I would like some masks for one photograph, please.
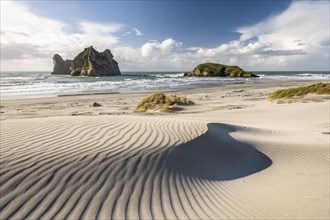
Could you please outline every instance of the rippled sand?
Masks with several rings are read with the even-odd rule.
[[[209,91],[205,105],[186,110],[185,114],[155,115],[109,115],[103,114],[72,116],[64,114],[47,117],[28,117],[19,118],[19,113],[14,117],[1,120],[0,219],[7,219],[137,219],[329,219],[329,106],[329,101],[305,103],[301,102],[278,104],[265,101],[248,101],[239,96],[232,97],[231,108],[215,108],[213,100],[218,95],[213,91]],[[129,95],[122,95],[123,99],[134,102]],[[232,108],[238,99],[240,108]],[[251,95],[250,99],[259,97]]]

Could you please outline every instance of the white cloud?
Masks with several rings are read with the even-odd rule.
[[[171,38],[167,39],[165,39],[165,40],[161,42],[155,41],[148,42],[141,46],[141,55],[144,57],[158,57],[163,56],[170,55],[173,49],[181,46],[182,44],[181,42],[177,43],[176,41]]]
[[[52,62],[51,58],[55,53],[59,53],[65,58],[71,58],[85,47],[92,45],[101,50],[117,45],[119,38],[114,34],[122,30],[125,25],[113,23],[98,23],[86,21],[77,24],[80,31],[75,33],[70,33],[65,30],[71,29],[65,24],[56,20],[38,16],[32,13],[27,6],[19,2],[7,1],[1,1],[1,70],[26,70],[30,68],[34,70],[44,70],[46,65],[50,71],[52,68]],[[17,63],[32,63],[29,65],[17,65]],[[47,65],[40,63],[42,62],[47,63]]]
[[[329,1],[314,2],[304,1],[298,1],[300,2],[295,2],[286,10],[279,15],[271,17],[265,21],[250,27],[243,27],[238,29],[238,33],[242,33],[242,36],[250,36],[245,40],[247,40],[253,37],[258,37],[260,43],[264,44],[268,43],[270,44],[269,48],[275,50],[294,50],[298,49],[305,50],[310,49],[324,41],[329,39]],[[305,45],[298,45],[297,42],[303,42]]]
[[[127,34],[134,33],[138,36],[143,35],[137,28],[125,32],[125,26],[121,24],[102,24],[90,21],[85,21],[77,24],[80,31],[75,33],[69,33],[64,30],[70,29],[64,23],[51,19],[34,15],[27,7],[18,2],[1,2],[1,51],[2,55],[1,66],[2,70],[16,69],[21,66],[22,70],[28,66],[35,66],[44,68],[48,66],[48,70],[52,70],[52,63],[51,58],[54,53],[60,53],[65,58],[71,58],[83,48],[92,44],[99,50],[111,49],[122,70],[188,70],[193,68],[196,64],[204,62],[216,62],[234,65],[239,65],[248,70],[329,70],[329,46],[330,42],[329,29],[329,1],[296,1],[280,14],[274,15],[254,25],[237,28],[240,37],[229,42],[212,48],[207,48],[199,46],[184,48],[183,43],[171,38],[167,38],[162,41],[152,40],[145,42],[140,46],[127,45],[123,46],[117,34]],[[11,16],[17,13],[21,16]]]
[[[195,48],[196,52],[205,57],[213,57],[220,56],[225,60],[232,58],[237,58],[238,64],[242,65],[250,69],[271,69],[276,70],[280,69],[284,70],[293,69],[297,70],[306,69],[329,69],[329,30],[330,26],[329,21],[329,1],[295,1],[287,9],[280,14],[270,17],[264,21],[251,26],[238,28],[237,32],[241,34],[240,38],[227,44],[223,44],[215,48]]]
[[[330,34],[329,1],[298,1],[292,3],[286,10],[279,14],[272,16],[261,22],[251,26],[238,28],[237,32],[241,34],[239,39],[231,41],[213,48],[193,47],[187,48],[186,57],[184,54],[178,55],[184,60],[191,59],[196,64],[204,61],[211,62],[218,62],[239,65],[247,69],[254,70],[329,70],[329,50]]]
[[[136,36],[143,36],[144,35],[139,29],[135,28],[131,29],[135,32]]]
[[[125,36],[125,37],[131,34],[131,32],[130,31],[127,31],[121,35],[124,36]]]
[[[137,71],[138,70],[178,70],[179,66],[177,62],[181,62],[181,60],[176,60],[176,57],[180,54],[179,51],[182,45],[182,42],[177,42],[169,37],[161,42],[155,40],[151,40],[140,47],[122,46],[116,47],[112,50],[116,60],[119,62],[121,68],[123,67],[127,70]]]
[[[135,62],[125,63],[126,67],[131,70],[135,68],[140,68],[139,63],[143,62],[145,69],[151,69],[156,68],[162,70],[188,70],[193,68],[196,64],[204,62],[216,62],[234,65],[238,65],[248,70],[329,70],[329,50],[330,38],[329,34],[330,30],[329,17],[329,1],[298,1],[292,3],[286,10],[279,14],[271,16],[265,20],[254,25],[238,28],[237,32],[241,34],[239,38],[213,48],[195,47],[181,48],[182,43],[178,44],[174,39],[167,39],[162,42],[154,41],[150,41],[146,43],[140,48],[135,49],[135,53],[141,52],[143,59],[136,57]],[[125,50],[120,52],[125,54]]]

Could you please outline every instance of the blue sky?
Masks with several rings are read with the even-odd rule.
[[[14,70],[52,70],[52,54],[59,53],[63,58],[70,59],[86,46],[93,45],[100,51],[108,48],[112,51],[122,70],[189,70],[199,63],[204,62],[217,62],[233,65],[239,65],[249,70],[329,70],[329,1],[287,1],[283,0],[269,1],[233,1],[51,1],[1,1],[1,71]]]
[[[74,27],[78,21],[91,20],[105,23],[109,22],[125,24],[129,27],[138,27],[148,38],[161,40],[165,37],[170,37],[179,41],[183,41],[187,47],[196,46],[212,47],[239,37],[239,34],[235,32],[236,28],[247,25],[251,25],[260,21],[273,14],[279,13],[288,7],[291,1],[280,0],[272,1],[240,1],[236,0],[232,1],[91,1],[70,1],[63,4],[56,2],[49,1],[43,2],[38,1],[29,3],[34,13],[60,20]]]

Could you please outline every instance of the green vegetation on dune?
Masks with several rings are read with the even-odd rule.
[[[293,88],[284,89],[282,90],[278,90],[269,95],[268,98],[271,99],[291,98],[297,96],[301,96],[306,95],[311,93],[314,94],[318,94],[320,95],[325,94],[330,95],[330,83],[316,83],[318,84],[314,84],[306,86],[301,86]]]
[[[185,97],[180,97],[175,95],[167,96],[163,93],[159,92],[158,93],[154,93],[143,98],[138,104],[134,112],[145,112],[148,110],[158,110],[161,112],[170,112],[176,110],[178,105],[191,105],[196,104],[191,100],[190,100]]]

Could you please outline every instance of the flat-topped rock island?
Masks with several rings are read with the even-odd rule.
[[[193,72],[188,72],[184,73],[184,76],[189,76],[189,77],[193,76],[206,77],[259,77],[251,72],[247,72],[237,66],[230,66],[222,64],[212,63],[204,63],[196,66],[192,71]]]

